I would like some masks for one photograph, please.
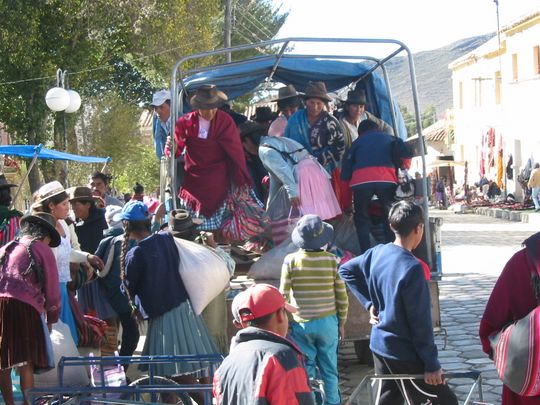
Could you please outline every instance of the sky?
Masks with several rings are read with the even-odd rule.
[[[400,40],[414,53],[438,48],[468,37],[495,32],[497,28],[497,8],[493,0],[351,0],[272,0],[276,6],[282,5],[282,11],[290,11],[289,17],[277,36],[278,38],[293,37],[325,37],[388,38]],[[540,0],[499,0],[499,18],[501,27],[534,10],[540,10]],[[297,45],[295,49],[299,52],[313,51],[312,48]]]

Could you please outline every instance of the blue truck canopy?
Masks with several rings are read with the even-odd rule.
[[[365,90],[368,101],[367,109],[391,125],[392,119],[388,97],[388,92],[383,78],[376,72],[369,73],[374,63],[327,59],[322,59],[283,55],[277,67],[275,67],[276,60],[274,55],[270,55],[212,67],[212,69],[190,75],[183,80],[184,87],[190,92],[195,90],[203,84],[215,84],[232,100],[247,93],[252,92],[269,77],[278,82],[294,85],[298,91],[303,92],[309,81],[321,81],[325,83],[328,91],[332,92],[343,88],[357,81],[359,86]],[[397,104],[393,100],[399,135],[402,139],[407,139],[407,133],[404,121]]]
[[[73,161],[85,163],[106,163],[112,160],[110,157],[97,157],[76,155],[44,148],[42,144],[37,145],[4,145],[0,146],[0,154],[28,158],[34,158],[37,153],[39,159],[47,159],[69,161]]]

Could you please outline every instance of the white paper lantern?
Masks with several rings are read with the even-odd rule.
[[[45,98],[47,106],[54,111],[63,111],[69,106],[70,102],[70,97],[68,92],[64,88],[58,87],[54,87],[49,90],[46,94]]]
[[[80,108],[81,104],[81,98],[79,94],[75,91],[73,90],[67,90],[70,100],[68,107],[65,110],[66,113],[73,113],[77,111]]]

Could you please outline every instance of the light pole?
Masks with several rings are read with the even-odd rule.
[[[81,102],[81,97],[76,91],[70,90],[67,84],[67,71],[65,70],[57,69],[56,78],[57,76],[57,83],[56,87],[49,89],[46,94],[45,98],[47,106],[54,112],[62,112],[63,130],[63,135],[64,151],[67,152],[67,134],[65,117],[65,113],[74,113],[80,108]],[[67,174],[68,170],[67,161],[64,161],[65,181],[67,188],[68,184],[68,179]]]

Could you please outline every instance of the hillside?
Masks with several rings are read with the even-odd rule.
[[[443,117],[446,109],[452,107],[452,74],[448,67],[449,63],[481,45],[496,34],[492,33],[457,41],[449,45],[435,50],[420,52],[413,55],[415,65],[418,91],[419,95],[419,106],[422,113],[430,104],[435,106],[438,117]],[[389,62],[387,66],[393,95],[399,103],[406,106],[409,111],[413,112],[412,92],[410,86],[408,63],[404,57],[399,57]]]

